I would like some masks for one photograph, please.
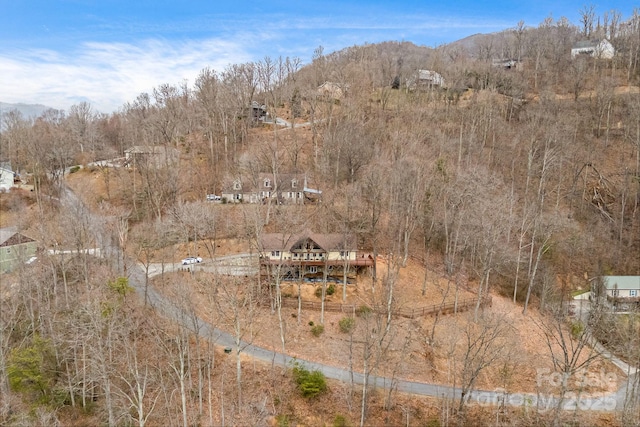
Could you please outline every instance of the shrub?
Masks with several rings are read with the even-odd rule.
[[[296,362],[293,367],[293,376],[298,387],[304,397],[311,398],[316,396],[321,393],[325,392],[327,388],[326,381],[324,374],[318,370],[310,371]]]
[[[284,415],[280,414],[282,415],[277,415],[275,419],[276,421],[276,426],[279,427],[289,427],[290,425],[290,420],[288,415]]]
[[[356,309],[356,315],[360,317],[365,317],[371,313],[372,311],[373,310],[369,307],[365,305],[362,305]]]
[[[345,416],[341,415],[342,414],[337,414],[334,418],[332,425],[334,427],[345,427],[349,426],[349,424]]]
[[[54,388],[56,377],[55,355],[54,348],[48,340],[43,339],[36,335],[32,340],[31,344],[20,348],[16,347],[10,353],[7,362],[7,376],[11,389],[29,396],[30,400],[42,403],[52,403],[54,399]]]
[[[308,323],[308,325],[313,327],[314,325],[314,323],[311,319]]]
[[[335,292],[335,286],[332,284],[331,284],[326,288],[325,293],[327,295],[333,295]],[[322,296],[322,287],[318,287],[315,291],[315,296],[319,298]]]
[[[355,319],[352,317],[343,317],[339,322],[339,327],[342,333],[349,333],[354,329],[355,325]]]
[[[311,329],[312,334],[316,337],[319,337],[324,331],[324,326],[321,324],[320,324],[313,326]]]
[[[123,297],[132,292],[136,290],[128,284],[128,278],[124,277],[119,277],[114,281],[109,281],[108,286],[111,290],[115,292],[121,297]]]
[[[583,333],[585,328],[583,323],[579,321],[571,324],[571,334],[573,338],[578,339],[582,333]]]
[[[72,174],[78,172],[80,170],[80,166],[76,166],[78,165],[74,166],[69,169],[69,173]]]

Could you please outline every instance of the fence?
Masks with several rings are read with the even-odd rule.
[[[435,304],[419,308],[411,309],[398,309],[392,311],[392,315],[408,318],[424,317],[430,315],[456,313],[463,312],[475,307],[477,303],[477,298],[469,298],[461,300],[440,304]],[[360,308],[365,306],[357,306],[352,304],[345,304],[330,302],[325,302],[324,307],[324,311],[335,312],[340,312],[348,314],[355,314]],[[300,301],[301,309],[319,311],[322,307],[322,302],[306,301]],[[297,298],[282,298],[282,306],[297,308],[299,303]],[[486,297],[481,300],[480,307],[492,306],[492,297]],[[385,308],[374,308],[366,306],[368,310],[381,314],[387,313]]]
[[[325,311],[336,312],[340,312],[349,314],[353,314],[359,308],[352,304],[345,304],[330,302],[325,302],[324,307]],[[321,310],[322,304],[321,302],[309,301],[304,301],[300,301],[302,309],[314,310],[318,311]],[[282,298],[282,307],[291,307],[298,308],[298,298]]]

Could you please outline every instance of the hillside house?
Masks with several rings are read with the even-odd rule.
[[[260,173],[255,182],[244,180],[237,178],[229,181],[222,191],[222,199],[227,202],[264,203],[271,201],[277,204],[303,204],[307,202],[317,200],[321,192],[307,187],[307,179],[305,174],[282,174]]]
[[[0,191],[9,191],[14,185],[15,178],[15,174],[11,167],[11,163],[4,161],[0,161]]]
[[[12,271],[18,264],[27,262],[36,255],[37,245],[36,241],[20,233],[14,228],[10,228],[4,228],[0,229],[0,274]]]
[[[607,302],[612,305],[614,311],[622,311],[640,307],[640,276],[603,276],[601,280],[603,288],[600,294],[604,293]],[[595,292],[596,296],[599,293]]]
[[[338,83],[326,81],[316,89],[319,95],[327,99],[340,100],[345,96],[348,89],[348,85],[342,85]]]
[[[520,71],[524,68],[522,62],[516,59],[500,59],[492,61],[492,67],[507,70],[515,70]]]
[[[253,121],[262,121],[267,115],[267,109],[266,105],[259,104],[257,101],[252,101],[251,106],[251,116]]]
[[[606,38],[601,40],[585,40],[577,42],[571,49],[571,57],[573,59],[581,55],[584,55],[600,59],[610,59],[614,57],[615,51],[614,47]]]
[[[427,70],[419,69],[413,77],[409,78],[407,82],[407,88],[410,90],[414,90],[422,88],[428,89],[445,87],[445,79],[438,73],[431,70]]]
[[[263,235],[260,242],[260,269],[263,276],[270,278],[278,277],[283,280],[293,280],[313,282],[326,280],[336,282],[342,282],[345,278],[353,280],[360,271],[373,265],[373,259],[370,255],[359,253],[357,247],[356,240],[353,236],[340,234],[321,234],[307,231],[299,234],[272,233]]]
[[[173,166],[179,161],[179,152],[176,148],[159,145],[153,145],[151,146],[134,146],[126,150],[125,151],[125,157],[124,166],[136,168],[137,167],[147,167],[158,168],[166,166]]]

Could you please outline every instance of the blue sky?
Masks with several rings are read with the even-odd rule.
[[[261,60],[267,57],[298,57],[305,64],[309,62],[315,49],[322,45],[326,54],[349,46],[386,41],[407,41],[431,47],[451,42],[476,33],[488,33],[515,27],[521,19],[528,26],[537,26],[548,16],[558,19],[563,16],[578,26],[580,9],[593,5],[597,15],[616,9],[627,20],[636,4],[628,0],[583,2],[539,0],[493,1],[345,0],[341,1],[281,0],[261,1],[179,0],[0,0],[0,101],[11,103],[38,103],[65,110],[82,101],[89,102],[96,111],[107,113],[117,110],[143,92],[149,92],[160,84],[192,84],[200,71],[206,66],[220,72],[229,65]]]

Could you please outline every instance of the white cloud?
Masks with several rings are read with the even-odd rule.
[[[191,85],[201,70],[207,67],[220,71],[230,64],[250,61],[250,55],[237,43],[219,39],[211,39],[200,41],[172,41],[153,39],[134,44],[87,42],[74,52],[63,52],[39,49],[0,53],[0,101],[12,103],[37,103],[56,108],[68,109],[72,105],[86,100],[98,111],[109,113],[116,110],[143,92],[150,92],[153,88],[165,83],[179,84],[186,80]]]
[[[389,14],[382,19],[371,16],[316,17],[308,18],[274,14],[257,18],[240,18],[201,16],[185,22],[171,22],[166,28],[161,25],[154,31],[139,25],[134,28],[141,33],[133,34],[119,23],[116,27],[103,30],[107,37],[136,37],[140,34],[153,32],[174,35],[189,31],[206,34],[214,33],[219,37],[199,40],[187,39],[183,40],[155,38],[131,42],[86,42],[71,51],[60,48],[20,50],[3,49],[0,53],[0,101],[12,103],[37,103],[67,110],[72,105],[84,101],[89,102],[96,110],[107,113],[114,111],[133,100],[142,92],[148,92],[162,84],[180,84],[186,80],[191,86],[201,70],[206,67],[222,72],[228,65],[260,60],[267,56],[296,56],[309,61],[315,48],[323,44],[326,54],[351,45],[401,39],[421,44],[430,44],[434,37],[443,37],[443,33],[464,35],[506,26],[496,19],[486,20],[479,18],[473,20],[415,13],[411,15],[401,14]]]

